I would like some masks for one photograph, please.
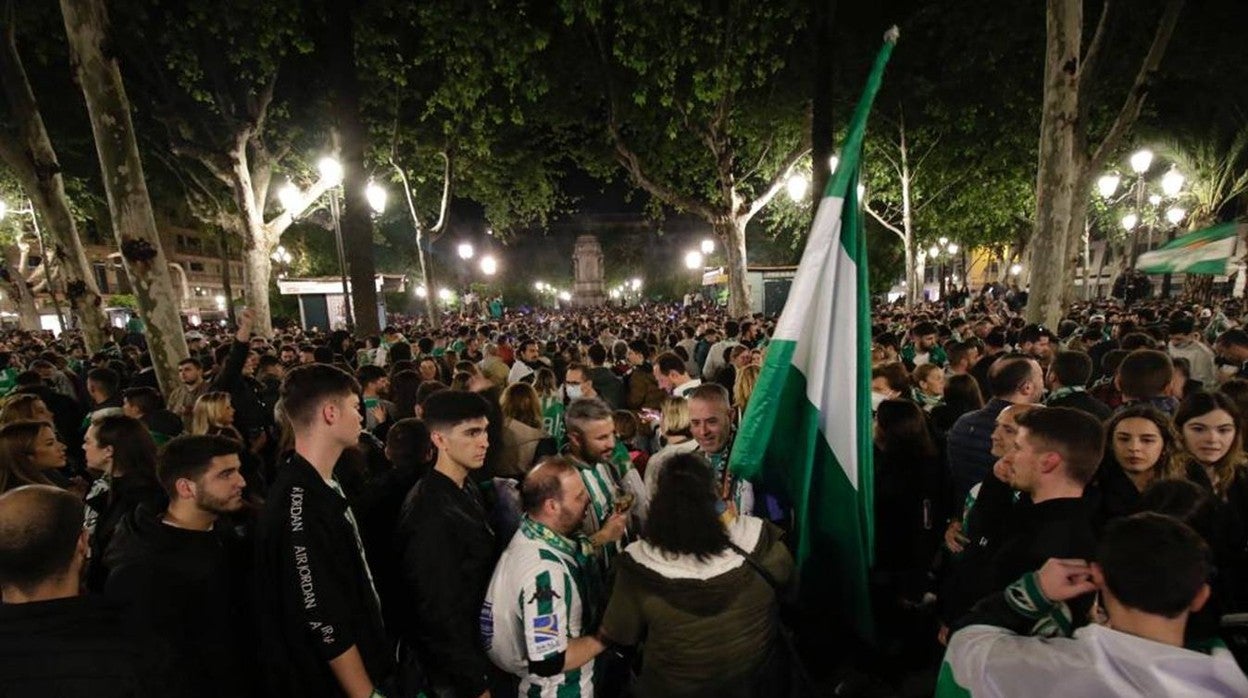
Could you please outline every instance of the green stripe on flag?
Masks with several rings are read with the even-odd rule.
[[[1184,273],[1219,275],[1228,273],[1237,246],[1240,223],[1232,222],[1217,225],[1183,235],[1154,250],[1140,254],[1136,264],[1137,270],[1152,274],[1171,273]]]
[[[731,468],[737,475],[760,482],[765,490],[786,493],[794,508],[801,594],[806,610],[831,610],[853,618],[859,635],[869,641],[875,636],[867,581],[873,554],[873,489],[870,386],[870,306],[866,246],[857,192],[859,159],[870,109],[897,36],[893,30],[878,55],[842,147],[840,165],[828,184],[786,303],[732,451]]]

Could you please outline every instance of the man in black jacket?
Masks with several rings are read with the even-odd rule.
[[[959,562],[963,582],[957,589],[945,588],[959,598],[942,598],[944,620],[951,625],[980,598],[1003,589],[1024,573],[1038,568],[1050,557],[1065,559],[1090,559],[1096,551],[1091,509],[1083,497],[1084,489],[1096,471],[1102,457],[1104,437],[1100,423],[1089,414],[1070,408],[1053,407],[1031,410],[1018,415],[1014,447],[1002,460],[1011,487],[1030,499],[1031,506],[1015,506],[1000,541],[981,548],[972,540]],[[1088,611],[1089,600],[1080,605],[1079,611]],[[1074,618],[1087,618],[1082,613]]]
[[[262,650],[270,695],[281,696],[360,698],[385,692],[394,669],[391,648],[382,623],[380,603],[364,554],[355,517],[333,472],[345,449],[357,444],[361,428],[359,385],[352,376],[334,366],[311,364],[290,371],[282,387],[282,406],[294,432],[295,448],[278,470],[278,477],[270,488],[257,532],[256,570]]]
[[[273,425],[272,409],[266,409],[263,398],[263,386],[254,378],[243,372],[251,351],[250,346],[251,331],[255,320],[255,311],[249,308],[240,312],[237,329],[232,344],[217,349],[217,363],[221,368],[212,381],[210,391],[223,391],[231,394],[231,403],[235,410],[234,425],[243,436],[248,447],[256,447],[259,440],[267,438],[269,427]]]
[[[411,643],[438,696],[473,698],[489,694],[490,664],[479,637],[479,615],[498,552],[494,534],[488,522],[481,495],[469,474],[483,467],[487,451],[490,406],[482,396],[462,391],[441,391],[430,396],[422,406],[422,414],[438,452],[436,466],[411,491],[405,503],[397,535],[401,552],[403,584],[412,604],[402,634]]]
[[[121,522],[105,555],[105,565],[110,571],[104,594],[123,608],[131,624],[167,642],[194,695],[230,697],[259,695],[255,672],[247,588],[245,578],[249,565],[240,540],[228,525],[217,525],[220,517],[242,510],[245,483],[240,471],[239,444],[232,439],[213,435],[191,435],[174,438],[162,449],[159,471],[161,483],[171,501],[164,511],[142,505]]]
[[[87,535],[83,528],[84,511],[81,500],[68,492],[52,486],[24,486],[0,495],[0,627],[0,692],[7,698],[31,698],[53,696],[64,698],[124,698],[179,695],[169,683],[169,669],[156,643],[125,636],[119,614],[97,597],[79,595],[80,581],[88,550]]]

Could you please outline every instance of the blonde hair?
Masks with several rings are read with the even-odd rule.
[[[195,403],[192,412],[189,433],[193,435],[201,435],[210,433],[217,427],[233,425],[225,422],[225,408],[231,404],[230,393],[222,391],[213,391],[200,396]]]
[[[753,391],[756,385],[760,370],[757,365],[750,364],[738,370],[734,384],[733,391],[733,397],[736,405],[740,410],[744,410]]]
[[[506,388],[501,397],[500,404],[502,413],[505,418],[511,418],[535,428],[543,428],[543,422],[540,399],[535,389],[527,383],[514,383]]]
[[[684,397],[668,397],[663,400],[661,407],[660,431],[664,435],[675,435],[692,436],[690,422],[688,403]]]

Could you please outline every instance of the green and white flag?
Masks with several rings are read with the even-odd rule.
[[[873,516],[872,425],[870,390],[870,313],[866,246],[857,184],[860,155],[868,116],[898,34],[895,27],[887,33],[841,149],[841,159],[824,192],[799,267],[731,453],[732,472],[786,493],[795,511],[800,589],[803,601],[832,608],[854,620],[860,637],[872,640],[874,632],[868,588],[868,574],[873,554]]]
[[[1183,272],[1197,274],[1220,275],[1228,274],[1232,269],[1239,241],[1240,224],[1232,222],[1220,224],[1181,236],[1154,250],[1140,254],[1136,266],[1137,270],[1152,274],[1175,273]]]

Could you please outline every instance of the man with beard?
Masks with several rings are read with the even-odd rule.
[[[170,440],[161,453],[159,476],[170,502],[164,510],[141,505],[120,523],[105,556],[106,567],[111,570],[105,585],[105,595],[124,609],[129,622],[167,643],[193,695],[230,697],[258,695],[252,662],[256,654],[248,640],[251,626],[246,581],[250,548],[244,548],[230,524],[220,520],[243,509],[244,480],[240,470],[239,444],[235,440],[215,435],[187,435]]]
[[[365,428],[371,431],[379,425],[389,420],[395,411],[395,404],[386,399],[389,395],[390,385],[390,379],[385,369],[374,365],[367,365],[359,368],[356,373],[356,377],[362,388]]]
[[[511,367],[507,381],[509,385],[527,379],[531,383],[531,377],[537,369],[545,366],[539,361],[540,349],[538,342],[532,339],[525,339],[520,343],[515,362]]]
[[[583,398],[569,403],[565,418],[568,441],[565,451],[575,465],[588,492],[591,505],[584,515],[582,529],[590,538],[596,547],[602,548],[600,571],[605,575],[613,558],[620,552],[628,521],[628,511],[634,507],[644,507],[648,496],[643,482],[625,487],[612,464],[612,455],[615,445],[614,423],[611,410],[603,401],[595,398]]]
[[[480,616],[482,640],[496,665],[521,679],[519,695],[565,696],[575,695],[587,698],[594,696],[594,660],[607,646],[590,631],[596,626],[604,600],[592,568],[591,543],[579,530],[589,504],[589,495],[574,464],[568,458],[549,457],[527,473],[520,492],[525,516],[494,570]]]
[[[202,362],[196,358],[186,358],[178,363],[178,372],[181,385],[176,385],[170,390],[167,402],[168,408],[182,419],[184,423],[189,423],[195,402],[209,390],[209,383],[205,380]]]

